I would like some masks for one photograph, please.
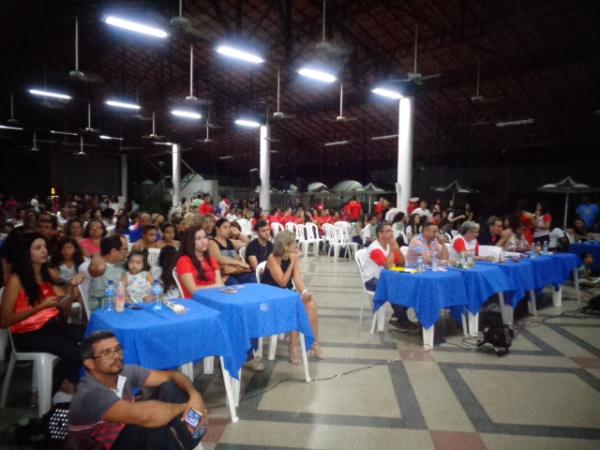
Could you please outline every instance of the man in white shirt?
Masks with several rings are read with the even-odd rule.
[[[361,231],[361,236],[364,247],[369,246],[372,242],[376,240],[377,237],[376,234],[377,218],[374,214],[368,217],[368,222],[366,225]]]

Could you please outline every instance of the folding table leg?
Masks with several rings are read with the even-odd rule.
[[[213,374],[214,372],[214,357],[207,357],[203,359],[204,374]]]
[[[311,381],[308,365],[308,360],[306,347],[305,338],[303,333],[299,333],[299,337],[301,349],[302,359],[304,369],[305,379],[307,383]]]
[[[433,349],[434,345],[434,325],[433,325],[425,330],[424,326],[422,329],[423,343],[423,348],[426,349]]]
[[[558,286],[558,289],[554,288],[553,287],[552,298],[553,304],[556,308],[562,305],[562,286]]]
[[[263,339],[261,336],[258,340],[257,348],[254,352],[255,359],[256,358],[262,358],[263,354]]]
[[[528,308],[528,312],[530,315],[537,316],[536,298],[535,291],[530,289],[529,293]]]
[[[579,302],[581,300],[581,296],[579,280],[578,269],[573,269],[574,284],[576,292],[576,297]]]
[[[498,295],[500,304],[503,324],[508,325],[512,327],[514,319],[513,307],[505,304],[504,296],[501,291]]]
[[[182,374],[186,376],[193,382],[194,378],[194,376],[193,363],[191,362],[180,366],[179,369]]]
[[[385,314],[386,304],[383,304],[378,310],[376,316],[377,314],[377,331],[379,332],[383,332],[385,327]]]
[[[478,314],[473,314],[469,311],[467,314],[468,320],[468,334],[471,336],[477,336],[479,331],[479,323],[478,318],[479,320]]]
[[[274,335],[270,337],[270,341],[268,359],[269,360],[271,361],[275,359],[277,345],[278,339],[278,335]]]
[[[467,318],[465,314],[463,314],[465,313],[461,314],[461,320],[462,324],[463,334],[465,337],[469,336],[469,328],[467,324]]]
[[[377,311],[373,313],[371,326],[370,331],[370,333],[373,334],[375,333],[375,329],[377,322],[377,313],[378,313]]]
[[[225,389],[226,393],[226,397],[232,423],[235,423],[239,421],[236,410],[236,401],[235,403],[233,388],[232,383],[232,379],[229,373],[225,368],[223,357],[220,357],[220,360]]]

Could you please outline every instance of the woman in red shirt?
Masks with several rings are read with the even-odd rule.
[[[86,257],[91,257],[97,254],[100,254],[100,243],[107,233],[104,223],[100,220],[92,218],[88,223],[85,229],[83,236],[79,243]]]
[[[176,265],[176,271],[182,286],[183,293],[185,298],[191,299],[194,292],[204,289],[223,286],[218,262],[208,254],[208,238],[205,230],[198,226],[187,229],[181,242],[180,251],[180,256]]]
[[[19,237],[14,251],[13,272],[9,278],[2,295],[0,325],[3,329],[10,327],[15,347],[18,351],[50,353],[59,357],[53,378],[54,392],[62,385],[61,390],[68,394],[74,394],[74,386],[79,379],[80,355],[78,343],[82,340],[84,329],[81,325],[68,324],[63,321],[60,310],[69,310],[71,301],[66,297],[59,298],[65,294],[61,287],[53,285],[48,270],[48,253],[45,240],[42,235],[35,233],[26,233]]]

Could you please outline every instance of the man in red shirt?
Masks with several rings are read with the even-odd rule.
[[[360,218],[363,212],[362,206],[357,200],[354,195],[351,200],[346,206],[345,210],[345,214],[348,218],[350,222],[357,222]]]
[[[214,213],[214,208],[212,204],[211,198],[209,194],[204,195],[203,203],[199,206],[199,214],[202,216],[206,216],[213,215]]]
[[[378,220],[378,221],[382,221],[386,210],[387,210],[388,205],[387,201],[384,197],[380,197],[379,201],[375,204],[375,215],[377,216]]]

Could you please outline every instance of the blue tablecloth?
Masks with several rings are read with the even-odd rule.
[[[495,265],[477,263],[472,269],[449,269],[452,271],[457,271],[462,275],[465,285],[465,289],[467,297],[466,307],[472,314],[477,314],[485,302],[493,295],[502,292],[514,291],[516,288],[509,280],[506,274],[499,268]],[[453,313],[457,310],[453,307]]]
[[[208,356],[223,356],[226,368],[232,377],[236,377],[241,364],[236,364],[231,345],[219,312],[189,300],[177,300],[189,310],[186,314],[178,315],[165,307],[159,311],[152,310],[152,304],[142,304],[140,310],[126,309],[122,314],[100,310],[95,311],[87,327],[86,335],[101,330],[113,331],[125,350],[124,359],[126,364],[136,364],[150,369],[159,370],[174,368],[192,361],[196,361]]]
[[[221,312],[221,317],[233,346],[235,364],[241,367],[246,360],[248,351],[252,348],[251,339],[295,331],[304,333],[307,350],[311,348],[314,341],[314,335],[306,314],[305,308],[298,293],[292,290],[279,288],[263,284],[246,284],[231,287],[238,291],[234,293],[227,293],[227,288],[216,288],[197,291],[193,296],[194,300],[210,308],[215,309]]]
[[[459,271],[437,272],[428,271],[420,274],[410,274],[383,270],[378,281],[374,299],[374,312],[387,301],[403,306],[414,308],[419,321],[425,328],[429,328],[437,322],[440,310],[448,307],[467,304],[467,296],[463,276]]]
[[[573,271],[577,269],[582,263],[580,259],[577,255],[570,253],[556,253],[551,257],[557,260],[562,271],[562,275],[565,281],[571,278]]]
[[[562,260],[553,256],[545,256],[541,255],[534,258],[529,258],[525,260],[533,265],[534,272],[535,288],[540,289],[550,285],[558,286],[562,284],[570,278],[570,272],[565,272]]]
[[[593,267],[596,272],[600,272],[600,242],[594,242],[590,243],[569,244],[569,252],[577,255],[581,258],[583,254],[587,253],[591,253],[593,257]]]
[[[536,288],[534,270],[534,266],[527,261],[521,261],[517,262],[509,261],[501,263],[494,263],[478,262],[477,265],[488,265],[498,267],[507,277],[511,290],[504,292],[505,303],[511,305],[514,309],[524,297],[526,293]]]

